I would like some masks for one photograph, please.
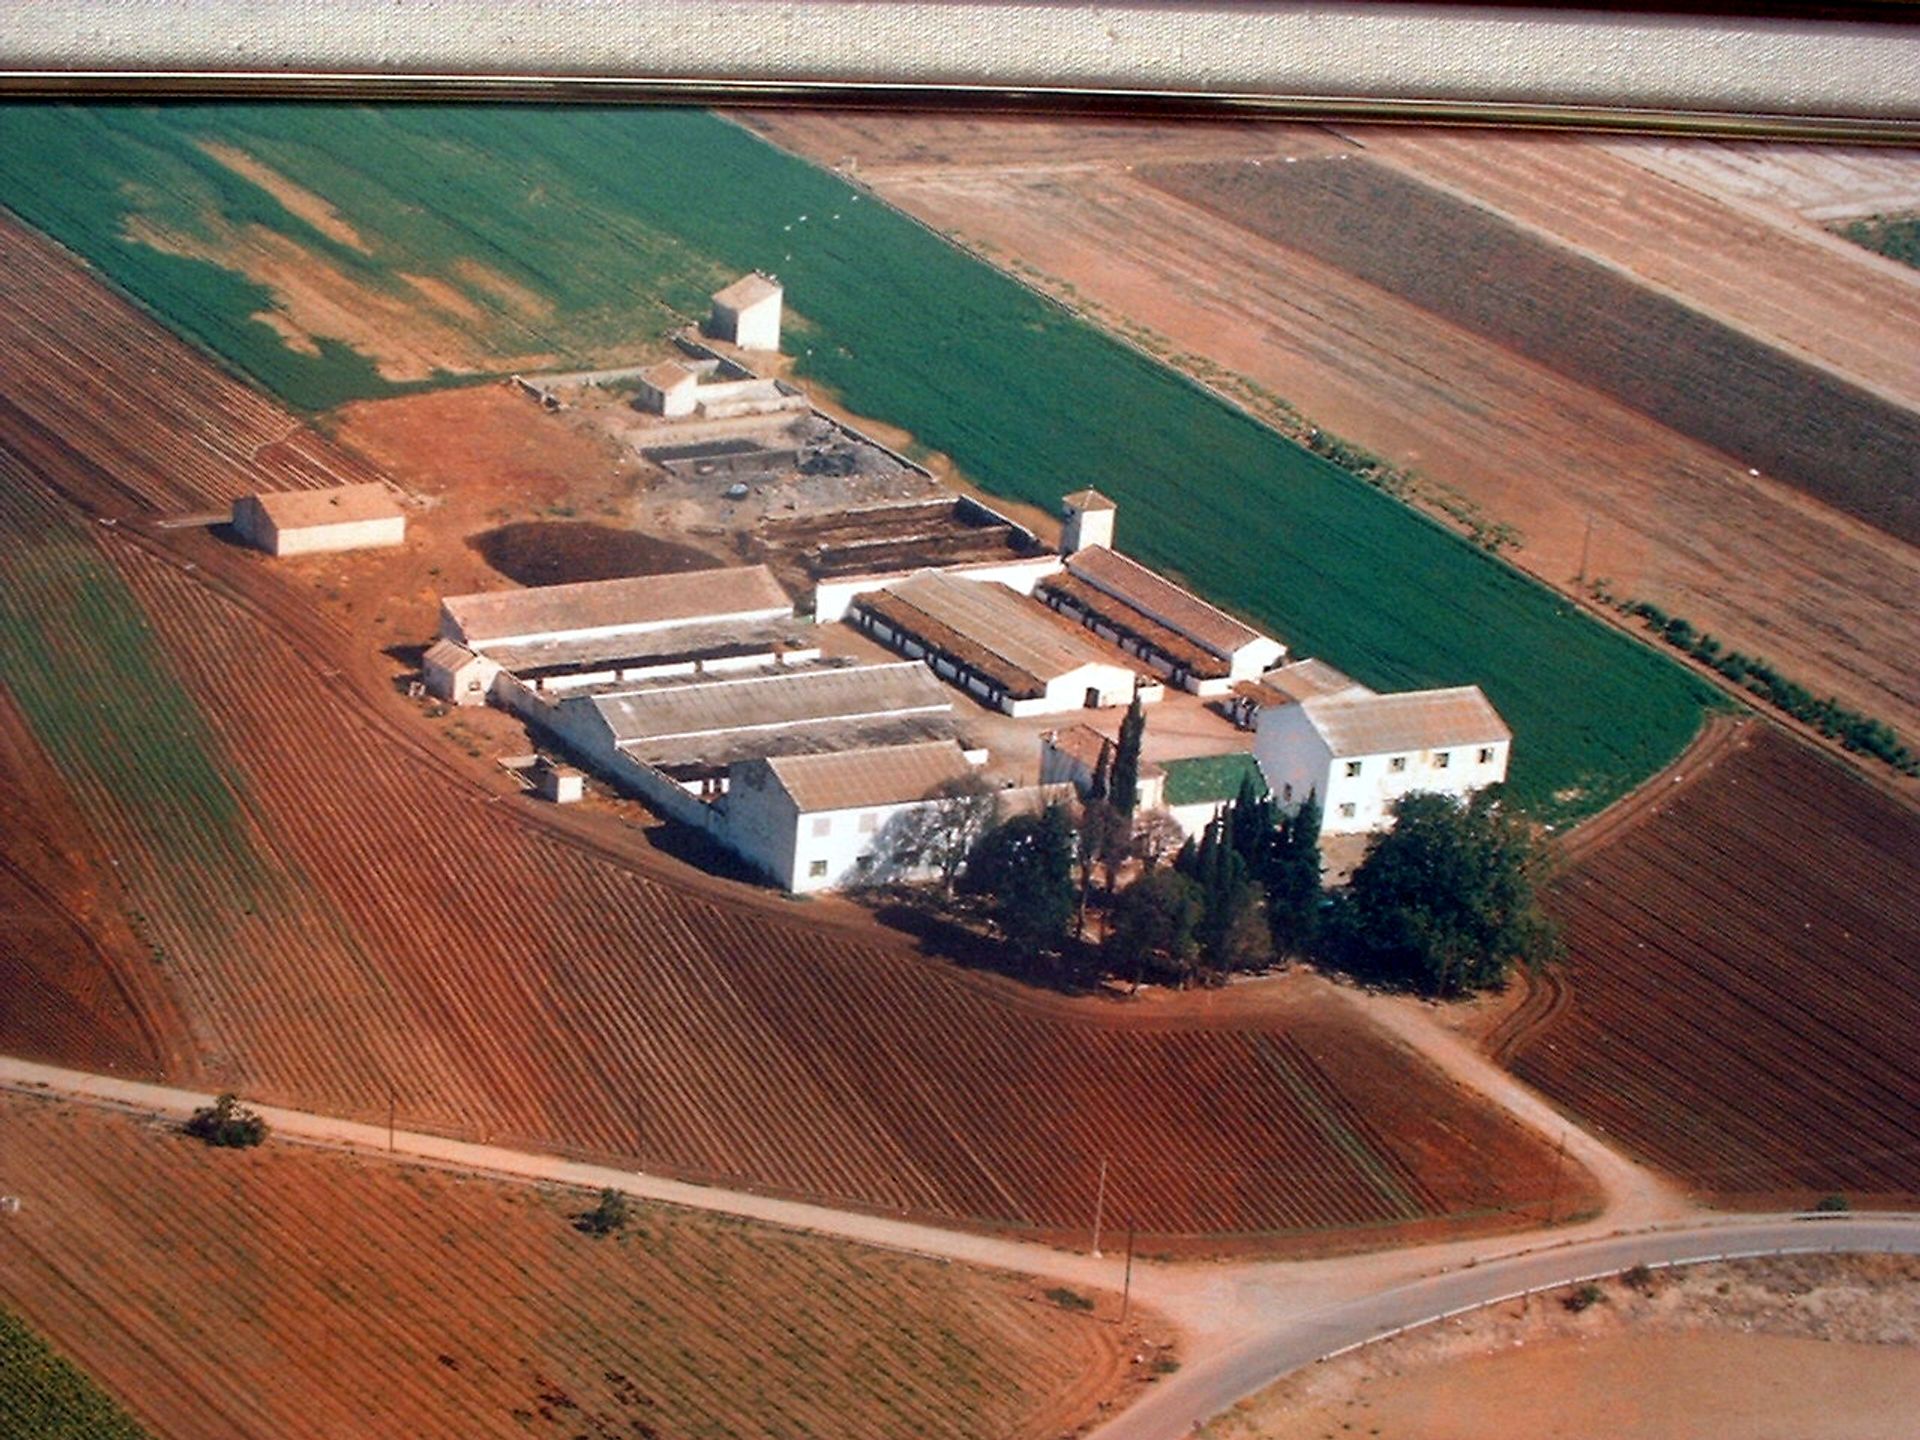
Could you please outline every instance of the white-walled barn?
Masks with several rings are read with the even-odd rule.
[[[765,274],[755,272],[739,279],[712,295],[711,333],[746,350],[775,351],[779,349],[783,302],[783,287]]]
[[[890,879],[924,878],[927,872],[910,837],[902,833],[910,817],[938,798],[941,788],[973,771],[958,743],[948,740],[807,755],[773,756],[736,765],[728,777],[725,836],[736,851],[789,891],[800,893],[836,888],[867,876],[878,855]]]
[[[925,660],[935,673],[993,707],[1015,717],[1130,704],[1142,682],[1141,670],[1128,656],[1005,585],[938,571],[926,571],[855,599],[849,614],[850,623],[902,653]]]
[[[764,564],[486,592],[444,598],[441,603],[440,634],[475,651],[491,653],[499,648],[628,637],[687,626],[744,625],[790,618],[793,602]]]
[[[259,493],[234,500],[230,522],[240,538],[272,555],[285,556],[401,545],[405,538],[405,513],[391,492],[381,483],[369,483],[313,490]]]
[[[1092,544],[1065,551],[1064,572],[1039,581],[1034,598],[1135,657],[1177,686],[1204,696],[1227,694],[1236,681],[1252,679],[1284,657],[1286,647],[1105,545]],[[1085,496],[1067,497],[1068,507]]]
[[[1512,737],[1510,729],[1476,686],[1393,694],[1338,692],[1260,711],[1253,751],[1272,791],[1287,807],[1302,803],[1311,793],[1320,799],[1323,834],[1362,833],[1391,827],[1393,801],[1413,791],[1435,791],[1461,797],[1505,779]]]

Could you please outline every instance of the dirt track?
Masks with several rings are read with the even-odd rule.
[[[1583,555],[1586,578],[1607,577],[1617,592],[1645,598],[1911,735],[1920,734],[1920,676],[1904,660],[1920,627],[1920,551],[1733,465],[1726,456],[1308,255],[1261,239],[1142,184],[1127,168],[1162,161],[1236,158],[1275,166],[1352,149],[1328,131],[1296,126],[1136,127],[1125,146],[1085,140],[1071,123],[1002,122],[976,128],[949,118],[799,114],[752,117],[773,139],[829,164],[857,156],[857,174],[882,196],[1116,328],[1143,327],[1156,348],[1198,356],[1288,399],[1315,422],[1419,471],[1523,532],[1517,559],[1547,582],[1577,593]],[[1873,257],[1770,238],[1754,252],[1775,269],[1750,274],[1748,246],[1724,247],[1718,285],[1779,292],[1779,266],[1829,266],[1821,286],[1853,295],[1827,333],[1847,338],[1853,357],[1912,350],[1898,317],[1908,302]],[[1752,230],[1751,219],[1690,196],[1688,229],[1673,241],[1692,271],[1714,264],[1712,229]],[[1618,178],[1623,162],[1593,142],[1573,139],[1552,150],[1556,167]],[[1486,171],[1530,163],[1521,142],[1482,133],[1459,138]],[[1662,236],[1629,230],[1644,249],[1659,251]],[[1795,310],[1796,325],[1820,314],[1812,303]],[[1785,343],[1819,352],[1798,330]],[[1603,210],[1596,226],[1621,225]]]

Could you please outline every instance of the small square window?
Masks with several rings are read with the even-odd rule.
[[[1390,771],[1398,773],[1405,771],[1407,762],[1404,756],[1390,758],[1389,765]]]
[[[1434,764],[1435,768],[1448,768],[1450,764],[1450,752],[1436,752],[1434,758]]]
[[[1495,747],[1482,747],[1478,753],[1479,764],[1489,764],[1493,762],[1495,757]]]
[[[873,834],[877,828],[877,814],[873,812],[861,814],[858,821],[858,832],[862,834]]]
[[[1356,810],[1355,804],[1351,802],[1340,804],[1339,811],[1342,818],[1349,819],[1354,818]]]
[[[1359,776],[1362,771],[1362,762],[1358,760],[1349,760],[1345,766],[1345,775],[1350,778]]]
[[[814,837],[823,837],[831,834],[831,816],[817,816],[812,821],[811,832]]]
[[[810,862],[808,869],[809,878],[824,878],[828,872],[828,862],[824,858]]]

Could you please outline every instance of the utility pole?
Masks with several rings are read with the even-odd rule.
[[[1109,1157],[1103,1153],[1101,1160],[1097,1191],[1096,1208],[1093,1226],[1091,1252],[1092,1258],[1101,1258],[1100,1244],[1105,1194],[1108,1171]]]
[[[1550,1195],[1546,1226],[1551,1227],[1555,1222],[1557,1211],[1557,1199],[1561,1181],[1562,1170],[1568,1135],[1564,1128],[1556,1154],[1556,1159]]]
[[[397,1088],[390,1084],[389,1089],[389,1155],[395,1153],[395,1128],[397,1105]]]
[[[1587,517],[1583,540],[1577,584],[1584,586],[1588,567],[1590,551],[1590,544],[1593,527],[1593,513],[1590,509]]]
[[[1119,1323],[1124,1327],[1127,1320],[1130,1306],[1130,1290],[1134,1248],[1135,1228],[1133,1220],[1129,1218],[1123,1290],[1123,1303]]]

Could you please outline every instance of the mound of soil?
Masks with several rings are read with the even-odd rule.
[[[725,562],[695,548],[637,532],[592,523],[535,521],[510,524],[471,536],[468,543],[494,570],[523,585],[536,586],[718,568]]]

